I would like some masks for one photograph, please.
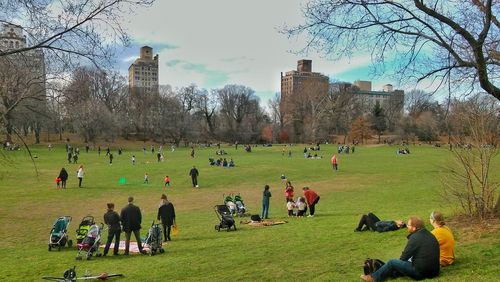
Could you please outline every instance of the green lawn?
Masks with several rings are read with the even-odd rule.
[[[119,281],[224,280],[230,279],[251,281],[274,280],[358,281],[364,259],[368,257],[386,260],[399,256],[406,243],[406,230],[386,233],[353,233],[360,215],[372,211],[383,219],[404,219],[416,214],[426,220],[432,210],[437,209],[449,215],[455,210],[440,198],[441,168],[451,156],[446,149],[423,146],[410,147],[412,155],[396,155],[396,147],[357,147],[355,154],[338,155],[339,172],[332,172],[328,159],[337,147],[332,145],[323,145],[319,160],[303,159],[302,146],[294,146],[292,158],[282,155],[282,146],[253,148],[253,153],[247,153],[241,148],[223,147],[236,162],[236,168],[230,169],[208,166],[208,157],[216,157],[214,148],[197,148],[195,159],[190,159],[188,148],[180,148],[174,152],[166,151],[166,161],[156,163],[156,155],[142,153],[142,144],[134,148],[127,148],[121,157],[114,151],[115,160],[111,166],[103,152],[100,158],[96,151],[80,154],[79,163],[84,164],[86,173],[82,189],[77,189],[76,164],[67,164],[63,146],[57,146],[54,151],[48,152],[46,147],[33,147],[39,176],[25,151],[5,152],[8,161],[0,163],[0,281],[39,281],[43,275],[61,275],[64,270],[75,265],[80,275],[87,271],[92,273],[115,272],[123,273],[127,276]],[[48,236],[54,219],[61,215],[72,215],[71,237],[75,239],[74,230],[83,216],[91,214],[101,221],[107,202],[114,202],[119,210],[124,206],[129,195],[134,196],[143,213],[143,235],[156,216],[160,195],[166,192],[175,206],[180,233],[166,247],[166,253],[152,257],[139,255],[98,258],[88,261],[75,261],[76,249],[47,252]],[[437,281],[495,281],[500,260],[500,234],[488,231],[468,233],[451,225],[457,239],[456,264],[443,270]],[[237,232],[216,232],[213,227],[218,221],[213,206],[222,202],[223,193],[241,193],[251,213],[260,213],[261,194],[265,184],[269,184],[273,195],[269,214],[273,219],[288,220],[287,224],[261,228],[237,224]],[[296,196],[301,194],[301,187],[308,185],[321,196],[315,218],[287,218],[283,186],[280,178],[281,173],[286,174],[295,186]],[[56,190],[54,180],[62,167],[66,167],[70,176],[67,190]],[[188,172],[192,165],[198,166],[200,190],[191,188]],[[172,187],[163,188],[163,176],[171,175]],[[145,171],[150,175],[150,184],[142,184]],[[133,166],[130,160],[132,154],[137,156],[137,164]],[[118,184],[121,177],[126,178],[126,184]]]

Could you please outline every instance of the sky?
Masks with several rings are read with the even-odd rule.
[[[285,25],[293,26],[303,22],[301,9],[307,1],[303,0],[256,0],[252,1],[236,0],[157,0],[152,7],[140,9],[126,18],[124,24],[132,40],[131,46],[119,51],[117,55],[117,65],[121,72],[126,76],[128,67],[139,55],[139,47],[146,45],[152,47],[155,54],[159,54],[159,82],[177,87],[186,86],[193,83],[204,89],[220,88],[228,84],[241,84],[252,88],[264,103],[280,90],[280,73],[296,69],[298,59],[309,59],[313,60],[313,71],[322,73],[334,80],[352,82],[357,79],[373,81],[373,90],[381,90],[383,85],[389,83],[398,88],[396,81],[384,80],[373,80],[368,67],[370,63],[370,54],[357,54],[351,58],[335,61],[327,60],[317,53],[297,54],[305,45],[304,38],[289,38],[278,31]]]

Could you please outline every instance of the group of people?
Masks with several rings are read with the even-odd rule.
[[[355,148],[354,144],[351,148],[349,145],[340,145],[339,147],[338,145],[337,151],[340,155],[342,153],[349,154],[350,152],[353,153],[355,152]]]
[[[408,231],[408,242],[399,259],[391,259],[376,271],[370,274],[365,274],[360,276],[361,279],[369,282],[374,281],[378,282],[393,277],[407,276],[415,280],[421,280],[438,276],[440,271],[440,267],[444,267],[453,264],[455,260],[455,253],[454,249],[455,243],[454,237],[451,231],[446,225],[444,219],[443,214],[437,211],[433,211],[430,215],[429,219],[430,223],[433,227],[433,231],[428,231],[425,227],[424,222],[420,217],[414,216],[410,217],[405,225],[401,220],[391,221],[381,221],[373,214],[363,215],[358,226],[355,231],[375,230],[380,232],[399,229],[406,227]]]
[[[397,154],[410,154],[410,152],[408,148],[400,148],[397,150]]]
[[[216,160],[213,158],[209,158],[209,165],[214,166],[219,166],[227,168],[234,167],[235,165],[235,164],[232,158],[228,161],[226,158],[219,158]]]
[[[303,196],[299,197],[294,202],[294,188],[289,180],[286,180],[285,195],[286,201],[286,205],[289,217],[294,216],[303,217],[301,216],[306,216],[307,211],[309,208],[309,213],[308,217],[314,217],[316,204],[320,201],[320,196],[314,191],[307,186],[302,188],[303,192]],[[271,194],[269,185],[265,184],[262,196],[262,208],[261,219],[268,219],[269,210]]]
[[[68,177],[68,173],[64,167],[63,167],[58,175],[55,180],[57,188],[59,188],[66,189],[66,185]],[[81,188],[84,175],[84,166],[80,165],[76,173],[78,180],[78,187]]]
[[[140,208],[133,203],[135,198],[129,196],[128,200],[128,204],[122,209],[119,215],[114,209],[114,203],[107,203],[107,211],[104,215],[104,222],[108,227],[108,235],[105,247],[103,253],[105,257],[108,253],[114,238],[114,244],[113,255],[119,255],[120,236],[122,231],[125,233],[125,248],[124,255],[129,255],[130,241],[132,233],[136,239],[138,248],[141,254],[146,254],[146,252],[143,248],[140,235],[142,216]],[[160,198],[160,204],[158,209],[157,218],[162,223],[164,238],[164,242],[172,240],[171,239],[170,235],[172,226],[175,226],[175,210],[173,204],[169,202],[166,195],[162,194]]]

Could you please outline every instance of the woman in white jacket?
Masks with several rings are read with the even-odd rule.
[[[77,176],[79,180],[79,186],[77,187],[81,188],[82,181],[84,176],[84,170],[83,165],[80,165],[79,169],[77,171]]]

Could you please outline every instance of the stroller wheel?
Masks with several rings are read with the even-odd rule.
[[[160,248],[159,251],[161,254],[165,252],[166,251],[162,248]]]
[[[156,250],[151,250],[150,255],[153,256],[156,254]]]

